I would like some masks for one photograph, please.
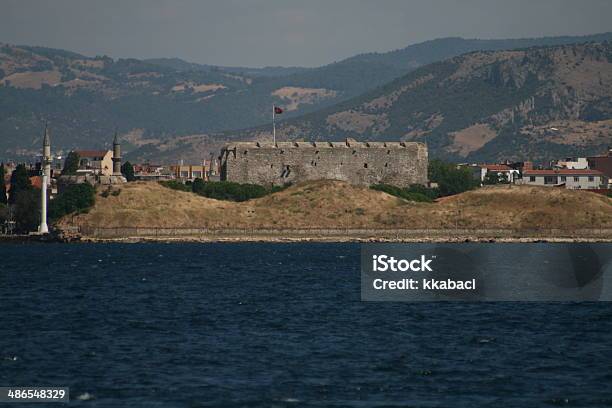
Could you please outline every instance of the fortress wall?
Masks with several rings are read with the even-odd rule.
[[[244,183],[282,185],[286,183],[320,179],[332,179],[346,181],[355,185],[369,185],[381,183],[403,186],[426,183],[428,161],[426,145],[419,143],[380,142],[332,142],[282,142],[275,145],[245,142],[228,145],[222,150],[222,180]]]

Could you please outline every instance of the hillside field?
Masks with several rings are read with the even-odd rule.
[[[279,192],[261,198],[239,203],[210,199],[191,193],[168,189],[155,182],[135,182],[114,188],[122,190],[118,195],[108,194],[104,198],[99,188],[95,206],[88,213],[66,217],[59,222],[58,227],[121,228],[294,229],[365,229],[378,230],[401,229],[506,229],[519,230],[560,229],[568,232],[577,229],[612,229],[612,199],[592,192],[522,186],[492,186],[441,199],[434,203],[421,203],[411,202],[368,188],[352,186],[341,181],[322,180],[297,184]]]

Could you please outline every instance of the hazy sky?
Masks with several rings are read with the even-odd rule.
[[[178,57],[195,62],[219,65],[259,66],[272,65],[318,66],[364,52],[391,50],[422,41],[449,36],[477,38],[498,38],[590,34],[612,30],[612,0],[381,0],[377,1],[355,0],[121,0],[0,0],[0,41],[15,44],[40,45],[71,50],[92,56],[105,54],[114,57]]]

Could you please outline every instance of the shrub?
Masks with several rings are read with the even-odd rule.
[[[510,184],[509,183],[508,178],[503,174],[498,174],[494,172],[490,171],[488,171],[483,181],[484,186],[485,185]]]
[[[409,189],[413,187],[412,185],[410,188],[403,188],[391,185],[385,184],[378,184],[370,186],[374,190],[381,191],[394,196],[402,198],[409,201],[422,202],[432,202],[433,198],[422,192],[412,191]]]
[[[224,181],[220,182],[205,182],[201,179],[196,179],[192,186],[194,193],[210,198],[222,200],[236,201],[239,202],[246,201],[250,199],[262,197],[270,193],[272,190],[260,185],[250,184],[242,184]]]
[[[190,192],[192,191],[192,187],[193,186],[184,184],[175,180],[171,180],[167,181],[159,181],[159,183],[163,186],[174,190]]]
[[[243,184],[232,182],[223,181],[219,182],[207,182],[200,178],[196,178],[193,182],[182,183],[174,180],[168,181],[160,181],[160,184],[166,187],[177,190],[195,193],[202,196],[215,199],[240,202],[261,197],[276,192],[281,191],[290,186],[290,183],[280,186],[271,186],[267,187],[254,184]]]

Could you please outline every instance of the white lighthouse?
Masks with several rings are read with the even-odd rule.
[[[43,141],[43,152],[41,166],[42,175],[41,198],[41,220],[39,228],[39,233],[44,234],[48,233],[47,216],[47,188],[50,177],[51,156],[50,139],[49,134],[46,124]]]

